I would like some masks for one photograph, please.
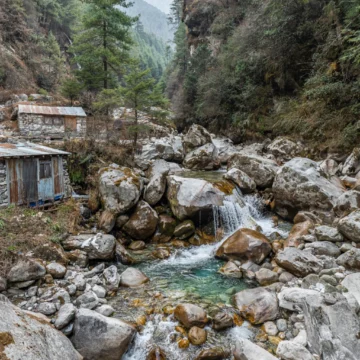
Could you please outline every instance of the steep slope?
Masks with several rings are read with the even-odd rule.
[[[168,14],[170,11],[170,6],[172,2],[172,0],[146,0],[147,3],[151,4],[151,5],[156,7],[166,14]]]

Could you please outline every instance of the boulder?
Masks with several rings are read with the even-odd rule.
[[[278,137],[270,143],[267,147],[267,150],[277,158],[281,160],[289,160],[294,157],[300,155],[304,148],[301,144],[295,142],[285,137]]]
[[[169,216],[164,214],[163,214],[159,216],[158,228],[152,240],[153,242],[158,243],[165,243],[170,241],[174,234],[174,233],[176,226],[176,220]]]
[[[337,264],[343,266],[347,269],[352,270],[360,270],[360,249],[352,248],[352,249],[347,251],[343,254],[338,257],[336,261]]]
[[[54,262],[59,263],[63,265],[67,265],[68,261],[69,263],[68,255],[60,245],[52,243],[47,243],[39,245],[26,254],[26,256],[35,259],[40,259],[47,262]]]
[[[191,327],[191,328],[188,333],[188,337],[191,344],[196,345],[201,345],[205,343],[207,339],[207,334],[206,330],[203,329],[196,326]]]
[[[299,310],[304,303],[306,299],[314,301],[319,301],[320,293],[316,290],[307,289],[301,288],[283,288],[278,295],[279,305],[280,308],[285,309],[291,311],[295,311]]]
[[[127,247],[131,250],[135,251],[142,250],[146,248],[146,243],[143,241],[134,241]]]
[[[103,213],[102,211],[99,221],[99,228],[102,230],[106,233],[110,233],[113,229],[115,226],[117,218],[115,214],[112,211],[106,210]]]
[[[101,200],[106,210],[113,212],[116,215],[124,214],[135,206],[139,200],[143,187],[143,180],[130,169],[125,167],[120,167],[116,165],[109,166],[111,167],[100,170],[99,189]]]
[[[74,320],[75,316],[77,310],[73,304],[69,303],[68,304],[64,304],[60,309],[57,315],[54,325],[57,329],[62,329],[68,325],[68,324]]]
[[[220,168],[221,164],[218,155],[218,151],[214,144],[210,143],[198,148],[188,153],[185,158],[183,163],[184,167],[193,170],[215,170]]]
[[[342,167],[342,174],[345,175],[349,175],[356,174],[359,172],[360,168],[360,148],[355,148],[353,151],[345,161],[345,162]]]
[[[82,357],[73,347],[69,339],[60,332],[53,328],[50,324],[36,316],[24,312],[10,303],[5,296],[0,295],[0,335],[1,333],[0,357],[7,360],[16,360],[20,359],[35,360],[82,360]]]
[[[234,262],[230,261],[229,260],[226,264],[219,269],[219,272],[226,276],[237,278],[242,278],[242,273],[240,269]]]
[[[75,250],[74,250],[67,252],[67,256],[69,259],[71,265],[80,266],[78,267],[85,268],[88,264],[88,256],[86,252],[78,249],[77,249]]]
[[[44,315],[49,316],[50,316],[56,313],[57,309],[55,304],[50,302],[43,302],[38,305],[36,311]]]
[[[158,221],[158,215],[154,209],[152,209],[150,205],[144,201],[140,201],[136,207],[135,211],[131,216],[128,222],[124,225],[123,230],[125,232],[133,238],[135,239],[144,240],[149,239],[155,232],[157,227]]]
[[[357,243],[360,243],[360,210],[353,212],[347,216],[341,219],[338,224],[338,231],[348,239]]]
[[[177,320],[187,328],[192,328],[190,327],[196,326],[202,328],[207,324],[208,320],[206,313],[201,307],[191,304],[185,303],[183,304],[179,304],[175,309],[174,315]]]
[[[273,271],[270,270],[265,268],[261,268],[260,270],[255,273],[256,279],[261,286],[265,286],[270,285],[276,282],[278,282],[278,274]]]
[[[303,237],[310,234],[310,229],[311,231],[314,227],[314,223],[310,220],[306,220],[306,221],[296,223],[292,228],[289,235],[284,244],[284,247],[298,247],[300,244]]]
[[[268,240],[265,236],[258,232],[254,230],[248,229],[240,229],[224,241],[217,251],[216,254],[217,257],[228,260],[250,260],[257,264],[261,263],[269,254],[271,252],[271,248],[270,244]]]
[[[285,360],[315,360],[315,359],[309,351],[302,345],[294,341],[282,341],[277,348],[276,353],[276,354],[280,359]]]
[[[264,188],[271,187],[278,169],[276,162],[258,155],[252,154],[236,154],[228,160],[228,170],[235,168],[239,169],[246,173],[249,177],[253,179],[259,188]]]
[[[146,358],[146,360],[166,360],[166,356],[164,351],[159,347],[155,346],[157,347],[152,348],[149,352]]]
[[[115,313],[114,307],[113,309],[110,305],[108,305],[104,304],[96,308],[95,311],[104,316],[110,317],[111,316]]]
[[[61,279],[64,277],[67,270],[67,268],[61,264],[57,263],[51,263],[46,266],[46,271],[55,279]]]
[[[346,276],[344,280],[342,281],[341,285],[345,287],[348,291],[348,292],[354,296],[360,306],[360,273],[354,273]]]
[[[99,303],[99,300],[96,294],[92,291],[88,291],[79,296],[76,300],[76,306],[79,308],[92,309],[96,308]]]
[[[220,206],[224,204],[225,194],[209,182],[201,179],[197,179],[185,178],[177,176],[168,176],[167,181],[168,185],[167,198],[170,204],[173,214],[180,220],[184,220],[195,216],[201,211],[206,211],[211,212],[214,206]]]
[[[7,282],[6,278],[0,276],[0,292],[6,291],[7,289]]]
[[[267,321],[276,319],[278,315],[278,303],[277,298],[275,292],[265,288],[260,287],[258,288],[244,290],[234,295],[234,301],[236,306],[239,310],[242,317],[249,321],[253,324],[261,324]]]
[[[248,194],[254,192],[256,189],[256,185],[255,181],[251,178],[244,172],[238,169],[234,168],[233,168],[227,172],[224,176],[224,178],[233,182],[237,185],[244,194]]]
[[[195,233],[195,226],[192,220],[187,220],[181,223],[177,226],[176,227],[174,231],[174,236],[179,239],[182,240],[188,239],[190,237]]]
[[[272,355],[267,351],[261,347],[244,338],[236,341],[234,355],[235,360],[277,360],[277,358]]]
[[[136,331],[134,327],[118,319],[106,317],[94,311],[86,309],[80,309],[76,315],[73,332],[71,339],[74,346],[86,360],[119,360],[127,350],[131,342],[135,335]]]
[[[95,235],[97,236],[91,237],[84,241],[81,245],[81,250],[85,251],[88,255],[88,258],[92,260],[110,260],[114,258],[115,250],[115,244],[116,240],[115,240],[114,236],[110,235],[100,234]]]
[[[276,255],[275,260],[278,265],[286,270],[292,274],[299,277],[304,277],[309,274],[314,273],[319,273],[323,268],[322,262],[316,257],[308,252],[302,251],[296,248],[289,247],[282,251],[279,251]]]
[[[234,322],[233,317],[229,314],[225,312],[220,312],[216,314],[213,319],[213,323],[212,328],[215,330],[220,331],[231,327],[234,326]]]
[[[304,245],[306,249],[312,249],[312,253],[317,256],[325,255],[328,256],[332,257],[336,257],[340,256],[341,253],[339,247],[334,244],[334,243],[326,241],[318,241],[320,242],[315,242],[308,244]]]
[[[231,157],[238,151],[231,140],[227,138],[213,138],[212,141],[218,150],[218,156],[222,164],[226,164]]]
[[[119,286],[120,282],[120,274],[118,274],[117,266],[113,265],[104,270],[103,275],[106,287],[110,290],[117,290]]]
[[[120,275],[120,285],[126,287],[131,287],[129,288],[141,286],[149,281],[149,278],[139,270],[138,269],[129,267]]]
[[[331,181],[322,175],[318,167],[317,163],[309,159],[303,158],[294,158],[283,165],[276,175],[273,186],[273,190],[275,201],[275,210],[281,216],[288,219],[292,219],[299,210],[313,210],[328,211],[333,209],[338,198],[343,194],[344,190],[336,177]]]
[[[7,276],[7,280],[10,282],[25,282],[42,278],[46,273],[46,268],[37,261],[30,259],[21,259],[11,268]]]
[[[352,211],[357,210],[360,208],[360,191],[352,190],[351,190],[342,194],[336,201],[334,210],[337,215],[341,217],[347,215],[352,212]]]
[[[149,182],[145,188],[144,195],[144,200],[154,207],[157,203],[161,200],[165,193],[166,189],[166,178],[172,166],[175,165],[180,170],[182,169],[176,164],[171,165],[167,162],[163,160],[155,160],[148,171]]]
[[[315,227],[315,234],[318,240],[321,241],[339,242],[343,241],[343,237],[340,233],[337,228],[324,225],[320,226]]]
[[[229,355],[229,352],[225,351],[223,348],[219,347],[215,347],[213,348],[205,349],[200,351],[197,355],[195,359],[196,360],[223,360],[228,359]]]
[[[189,129],[183,140],[185,148],[187,152],[191,151],[191,150],[212,142],[211,136],[209,132],[203,127],[199,125],[195,124],[193,124]]]

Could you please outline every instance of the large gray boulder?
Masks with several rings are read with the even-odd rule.
[[[241,338],[236,341],[234,354],[235,360],[277,360],[277,358],[272,355],[267,351],[261,347],[244,338],[242,340]]]
[[[360,148],[355,148],[352,152],[345,161],[345,162],[342,166],[342,174],[345,175],[350,175],[355,174],[360,171]]]
[[[312,249],[313,254],[317,256],[324,255],[332,257],[338,257],[341,253],[339,247],[334,244],[334,243],[327,241],[318,241],[316,242],[310,243],[305,245],[306,250],[307,249]]]
[[[74,346],[86,360],[120,360],[125,352],[126,352],[136,332],[134,327],[118,319],[106,317],[94,311],[86,309],[80,309],[77,314],[75,320],[73,332],[71,339]]]
[[[266,158],[259,155],[242,153],[240,154],[236,154],[228,160],[228,170],[235,168],[239,169],[244,172],[255,181],[256,185],[261,188],[266,188],[271,186],[274,180],[278,167],[275,161]]]
[[[320,294],[318,291],[309,289],[298,288],[283,288],[278,295],[279,305],[280,308],[292,311],[297,311],[302,305],[306,299],[313,299],[313,301],[318,301]]]
[[[69,303],[62,305],[57,315],[54,325],[57,329],[61,329],[67,326],[70,322],[74,320],[77,309],[76,308],[73,304]]]
[[[324,225],[319,226],[315,227],[315,234],[318,240],[320,241],[339,242],[343,241],[343,237],[340,233],[336,227],[332,227]]]
[[[82,356],[74,349],[69,339],[35,314],[26,313],[21,310],[10,303],[5,296],[0,295],[0,332],[1,336],[0,345],[0,358],[5,360],[17,360],[21,359],[34,360],[83,360]]]
[[[358,210],[360,207],[360,191],[352,190],[344,193],[337,199],[334,210],[337,215],[341,217],[342,216],[346,215],[355,210]]]
[[[143,187],[143,180],[130,169],[125,167],[120,167],[114,164],[106,168],[100,170],[99,190],[102,203],[106,210],[112,211],[116,215],[123,214],[135,206],[139,200]]]
[[[218,151],[214,144],[210,143],[198,148],[188,153],[185,158],[183,164],[187,168],[193,170],[215,170],[220,168],[221,164],[218,155]]]
[[[234,301],[236,306],[240,312],[241,316],[253,324],[261,324],[267,321],[276,319],[278,315],[278,301],[275,292],[265,288],[259,287],[260,288],[249,289],[238,292],[234,297]]]
[[[111,266],[104,270],[103,274],[104,280],[106,287],[110,290],[115,290],[119,287],[120,281],[120,274],[119,274],[116,266],[115,265],[111,265]]]
[[[188,131],[183,140],[186,151],[187,152],[212,142],[210,133],[203,127],[199,125],[195,124],[193,124]]]
[[[173,163],[169,163],[164,160],[155,160],[148,171],[149,182],[145,188],[143,197],[146,202],[153,206],[157,204],[161,199],[165,193],[166,189],[166,178],[170,171],[173,173],[177,171],[181,171],[180,165]]]
[[[152,209],[150,205],[144,201],[140,201],[137,205],[135,211],[131,216],[128,222],[124,225],[122,230],[132,237],[133,239],[140,240],[145,240],[150,238],[155,232],[157,227],[158,221],[158,215],[156,211]]]
[[[30,259],[21,259],[11,268],[7,276],[7,280],[10,282],[25,282],[42,278],[46,273],[46,268],[42,264],[37,261]]]
[[[242,192],[246,194],[254,192],[256,189],[256,184],[254,180],[247,175],[247,174],[240,170],[235,168],[233,168],[227,172],[224,176],[225,179],[232,181],[239,187]]]
[[[343,280],[341,284],[348,290],[348,292],[354,296],[360,306],[360,273],[354,273],[346,276],[344,280]]]
[[[289,160],[294,157],[300,155],[304,148],[301,144],[295,142],[285,137],[278,137],[270,143],[267,147],[267,150],[277,158],[281,160]]]
[[[359,243],[360,241],[360,210],[353,212],[347,216],[341,219],[338,224],[338,230],[348,239],[357,243]]]
[[[312,273],[319,273],[323,269],[323,265],[321,261],[317,257],[313,255],[308,252],[297,249],[298,248],[289,247],[281,251],[278,252],[275,258],[276,263],[283,268],[292,274],[299,277],[304,277]]]
[[[273,189],[275,200],[275,209],[277,213],[283,217],[292,219],[299,210],[316,210],[327,211],[332,210],[335,205],[338,198],[343,194],[344,190],[337,178],[329,179],[322,175],[316,162],[306,158],[295,158],[284,164],[277,174],[274,180]]]
[[[238,151],[231,140],[227,138],[213,138],[212,141],[218,150],[218,155],[219,159],[222,164],[226,164],[229,159]]]
[[[167,198],[170,204],[173,214],[180,220],[184,220],[192,217],[196,215],[201,211],[212,211],[213,206],[222,206],[226,195],[212,184],[204,180],[200,179],[185,178],[177,176],[168,176],[167,181],[168,185]]]
[[[341,255],[337,258],[336,263],[339,265],[343,266],[347,269],[352,270],[360,270],[360,249],[354,248],[352,248]]]
[[[276,354],[280,359],[285,360],[315,360],[315,359],[312,355],[303,345],[298,343],[295,341],[282,341],[278,346],[277,351],[276,349]]]

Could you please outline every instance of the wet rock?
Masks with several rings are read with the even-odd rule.
[[[224,177],[225,179],[233,181],[240,189],[244,194],[248,194],[254,192],[256,189],[256,185],[255,181],[251,178],[244,172],[236,168],[232,168],[232,169],[228,171]]]
[[[192,345],[201,345],[205,343],[207,339],[207,334],[206,330],[203,329],[196,326],[193,326],[189,331],[188,336],[189,340]]]
[[[313,255],[307,252],[294,248],[286,248],[286,249],[277,253],[275,259],[276,263],[283,268],[294,275],[299,277],[303,277],[309,274],[314,273],[318,273],[323,269],[323,265],[319,259]]]
[[[250,229],[241,229],[237,231],[227,239],[223,243],[216,252],[216,256],[223,259],[230,260],[241,260],[239,261],[250,260],[257,264],[261,263],[269,254],[271,252],[271,248],[270,244],[268,240],[265,236],[258,232]]]
[[[188,153],[185,158],[183,163],[184,167],[193,170],[214,170],[219,169],[221,165],[220,160],[218,156],[218,151],[214,144],[210,143],[198,148]]]
[[[208,182],[204,180],[198,179],[183,178],[178,176],[168,176],[167,181],[168,183],[167,198],[170,204],[173,214],[180,220],[184,220],[193,217],[201,211],[208,212],[212,211],[213,206],[218,206],[222,205],[225,198],[225,194]]]
[[[195,227],[194,223],[190,220],[187,220],[181,223],[177,226],[176,227],[174,231],[174,236],[180,240],[184,240],[187,239],[192,236],[195,232]]]
[[[203,127],[199,125],[195,124],[193,124],[188,131],[183,140],[184,142],[184,146],[187,152],[191,151],[191,150],[212,142],[211,136],[209,132]]]
[[[81,295],[76,299],[76,306],[79,308],[90,309],[90,310],[95,308],[99,303],[99,300],[95,293],[92,291],[88,291]]]
[[[131,256],[124,246],[117,242],[116,245],[115,251],[116,255],[116,259],[121,263],[125,265],[130,265],[134,263],[135,263],[135,261]]]
[[[131,287],[129,288],[141,286],[149,281],[149,278],[139,270],[134,268],[128,267],[120,276],[120,285],[126,287]]]
[[[355,242],[360,243],[360,211],[355,211],[353,212],[347,216],[341,219],[338,224],[338,231],[348,239]]]
[[[266,321],[273,320],[277,318],[278,312],[278,305],[277,298],[275,293],[265,288],[256,288],[254,289],[250,289],[244,290],[238,293],[234,297],[234,301],[236,306],[239,310],[242,317],[243,317],[249,321],[253,324],[260,324]]]
[[[174,233],[176,226],[176,220],[171,217],[163,214],[159,216],[158,228],[156,233],[153,238],[152,241],[156,243],[165,243],[170,241],[174,234]]]
[[[118,273],[117,267],[114,265],[113,265],[105,269],[103,273],[105,284],[108,290],[117,290],[119,286],[120,282],[120,276]]]
[[[253,179],[258,187],[263,188],[271,187],[275,177],[278,167],[276,163],[272,160],[253,154],[235,154],[228,162],[228,170],[235,168],[240,169]]]
[[[220,268],[219,272],[226,276],[237,278],[242,278],[242,273],[240,269],[234,262],[230,261],[228,261],[225,265]]]
[[[272,355],[267,351],[261,347],[254,344],[250,341],[246,339],[238,339],[235,345],[235,349],[234,354],[235,360],[277,360],[277,358]]]
[[[256,279],[259,283],[262,286],[266,286],[274,283],[278,281],[278,274],[268,269],[263,268],[261,269],[255,273]]]
[[[360,270],[360,249],[352,248],[352,249],[339,256],[336,261],[337,264],[343,266],[347,269],[352,270]]]
[[[220,312],[216,314],[213,319],[213,324],[212,326],[214,330],[220,331],[231,327],[234,326],[234,322],[233,317],[229,314],[224,312]]]
[[[130,217],[127,215],[121,215],[117,217],[115,226],[116,226],[117,229],[122,229],[122,228],[128,221]]]
[[[80,309],[77,314],[75,320],[73,333],[71,340],[74,346],[86,360],[119,360],[127,350],[136,332],[135,328],[120,320],[103,316],[97,312],[86,309]]]
[[[189,347],[190,345],[190,343],[188,339],[186,338],[182,338],[184,339],[180,339],[177,343],[178,343],[178,347],[181,349],[185,349]]]
[[[7,276],[7,280],[10,282],[25,282],[42,278],[46,273],[45,267],[38,262],[34,260],[30,259],[21,259],[11,268]]]
[[[339,242],[343,241],[343,237],[340,233],[337,228],[324,225],[320,226],[315,227],[315,234],[318,240],[321,241]]]
[[[76,312],[77,311],[74,305],[70,303],[66,304],[64,304],[60,309],[57,315],[54,325],[57,329],[62,329],[68,325],[68,324],[74,320]]]
[[[40,303],[37,308],[37,312],[41,313],[41,314],[49,316],[49,315],[53,315],[57,310],[56,306],[54,303],[46,302],[42,302],[44,303]]]
[[[284,360],[314,360],[314,358],[310,352],[302,345],[294,341],[282,341],[279,345],[276,352],[277,356]]]
[[[340,250],[334,243],[326,241],[318,241],[320,242],[315,242],[308,244],[304,245],[306,249],[312,249],[313,254],[318,256],[320,255],[324,255],[332,257],[337,257],[341,254]]]
[[[155,348],[151,349],[147,356],[146,360],[165,360],[167,359],[164,351],[159,347],[153,347]]]
[[[143,241],[133,241],[128,247],[129,249],[134,251],[141,250],[145,249],[146,247],[146,243]]]
[[[223,349],[220,347],[214,347],[216,348],[205,349],[200,352],[196,357],[195,360],[224,360],[228,358],[229,356],[229,352],[227,352]]]
[[[26,256],[32,258],[41,259],[47,262],[54,262],[59,263],[63,265],[67,265],[69,261],[68,256],[68,255],[60,245],[54,244],[43,244],[36,247],[32,250],[26,254]]]
[[[360,191],[352,190],[346,192],[339,197],[336,202],[334,210],[337,215],[341,217],[346,215],[355,210],[358,210],[360,207]]]
[[[136,207],[135,211],[131,216],[128,222],[124,225],[123,230],[125,232],[133,238],[143,240],[149,239],[155,232],[157,227],[158,221],[158,215],[155,210],[153,210],[149,204],[144,201],[140,201]]]
[[[314,228],[314,224],[311,220],[307,220],[305,221],[296,223],[292,228],[289,235],[284,244],[284,247],[298,247],[302,241],[303,237],[310,234],[310,230]]]
[[[273,191],[275,199],[275,211],[284,218],[293,219],[296,213],[301,210],[314,210],[327,211],[333,209],[338,198],[343,194],[344,190],[335,177],[333,182],[322,176],[318,168],[317,163],[309,159],[303,158],[295,158],[283,165],[276,175],[273,186]]]
[[[117,218],[115,214],[112,211],[106,210],[103,213],[102,211],[99,221],[99,228],[102,230],[106,233],[110,233],[113,229],[115,226]]]
[[[170,257],[171,253],[168,249],[162,248],[161,248],[154,250],[152,253],[153,256],[158,259],[166,259]]]
[[[82,358],[78,352],[74,348],[69,340],[63,334],[52,327],[46,321],[38,319],[32,314],[24,312],[10,303],[5,296],[0,296],[0,313],[1,345],[2,349],[0,350],[1,356],[5,359],[50,360],[81,360]]]
[[[174,315],[177,320],[181,323],[187,328],[192,328],[190,327],[196,326],[202,328],[206,325],[207,321],[208,321],[206,313],[201,307],[191,304],[185,303],[183,304],[179,304],[175,309]]]
[[[125,167],[120,167],[116,165],[111,165],[110,167],[100,170],[99,189],[101,200],[104,205],[105,209],[111,211],[116,215],[124,214],[135,206],[139,200],[143,187],[143,180],[130,169]]]
[[[105,304],[96,308],[95,311],[104,316],[108,317],[112,316],[115,312],[115,309],[109,305]]]
[[[62,279],[65,275],[67,269],[66,268],[66,267],[58,263],[51,263],[46,266],[46,271],[55,279]]]

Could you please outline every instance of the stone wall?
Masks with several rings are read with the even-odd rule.
[[[6,163],[4,160],[0,160],[0,207],[3,207],[8,205],[8,193],[7,184],[6,167]]]
[[[18,115],[18,122],[19,130],[22,136],[33,137],[52,137],[61,138],[66,136],[73,137],[82,137],[86,135],[86,118],[82,117],[76,117],[76,131],[70,133],[65,127],[65,120],[63,116],[47,116],[35,114],[25,114],[23,113]]]
[[[68,166],[67,161],[64,157],[63,160],[63,177],[65,194],[65,198],[71,197],[72,193],[72,188],[68,171]]]

